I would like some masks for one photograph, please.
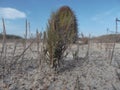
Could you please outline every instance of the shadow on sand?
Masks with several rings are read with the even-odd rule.
[[[88,57],[81,57],[77,58],[77,60],[65,60],[61,66],[58,70],[58,73],[62,73],[66,71],[70,71],[74,69],[75,67],[79,67],[84,66],[82,65],[86,62],[88,62]]]

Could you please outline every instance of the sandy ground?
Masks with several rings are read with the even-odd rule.
[[[0,90],[120,90],[120,49],[120,44],[118,43],[116,44],[114,56],[112,61],[111,63],[111,58],[112,48],[113,44],[108,44],[102,43],[104,44],[98,43],[100,44],[92,43],[91,41],[90,45],[89,52],[88,49],[88,45],[71,45],[66,52],[69,52],[68,56],[64,59],[64,63],[59,70],[58,74],[53,70],[44,62],[47,62],[43,59],[42,54],[38,54],[37,50],[37,46],[35,43],[29,48],[25,51],[24,56],[23,55],[24,50],[23,49],[23,44],[21,43],[17,43],[16,49],[14,55],[14,49],[16,44],[12,42],[13,43],[7,43],[7,45],[6,54],[3,54],[0,61]],[[75,59],[72,54],[77,51],[78,50],[79,51]],[[38,56],[40,56],[42,64],[40,66],[40,59],[38,59]],[[2,51],[2,44],[0,44],[0,48]],[[86,56],[87,52],[87,50],[89,54]],[[27,43],[27,46],[29,46],[29,43]],[[40,50],[42,49],[41,47]]]

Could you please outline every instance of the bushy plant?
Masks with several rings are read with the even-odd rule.
[[[65,6],[61,7],[58,11],[52,13],[52,14],[48,22],[47,31],[47,47],[46,45],[47,51],[47,55],[50,61],[50,65],[54,68],[57,68],[55,67],[60,66],[60,64],[64,55],[64,53],[67,48],[69,44],[75,42],[77,39],[77,23],[76,18],[72,10],[67,6]]]
[[[71,9],[71,8],[67,6],[64,6],[60,8],[56,13],[56,20],[57,28],[60,28],[56,30],[59,30],[59,32],[63,32],[63,33],[67,34],[68,37],[67,38],[73,37],[72,38],[72,39],[74,43],[77,39],[78,35],[77,36],[78,30],[77,25],[77,21],[76,17],[74,13]]]

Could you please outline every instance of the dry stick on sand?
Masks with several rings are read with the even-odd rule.
[[[90,48],[90,39],[91,35],[89,34],[88,46],[88,51],[87,49],[86,58],[87,56],[89,61]]]
[[[115,47],[117,38],[117,33],[114,37],[114,40],[112,52],[110,62],[110,66],[112,64],[112,60],[114,56]]]
[[[2,45],[1,58],[2,60],[2,56],[5,50],[6,42],[6,31],[5,27],[4,18],[2,18],[3,28],[3,36]]]
[[[26,26],[25,37],[25,47],[26,49],[27,40],[28,28],[28,23],[26,19]]]
[[[65,79],[63,82],[63,90],[67,90],[67,83],[68,83]]]
[[[24,50],[18,57],[14,58],[13,62],[10,66],[10,68],[15,65],[17,65],[17,67],[15,68],[20,69],[20,64],[17,64],[20,58],[22,58],[23,61],[23,56],[25,52],[29,49],[34,42],[36,40],[33,40]],[[21,66],[21,68],[22,68],[22,67]]]
[[[39,50],[40,47],[39,46],[40,45],[40,33],[38,32],[38,29],[36,30],[36,41],[37,41],[37,58],[39,62],[39,65],[41,65],[40,52]],[[41,67],[39,66],[39,67]]]
[[[15,41],[13,51],[13,56],[12,56],[14,60],[14,58],[17,46],[17,41]]]
[[[25,39],[23,45],[23,50],[24,48],[23,52],[26,48],[27,44],[27,35],[28,29],[27,31],[28,27],[28,23],[26,19],[25,27],[26,31],[25,29]],[[24,53],[22,56],[22,60],[24,57]]]
[[[1,61],[3,61],[4,64],[3,63],[3,67],[2,70],[3,68],[3,73],[2,78],[4,84],[4,82],[5,70],[5,65],[6,61],[4,60],[3,60],[2,59],[4,59],[3,55],[4,51],[5,53],[6,43],[6,31],[5,27],[4,18],[2,18],[3,28],[3,38],[2,45],[1,58]],[[6,56],[6,55],[5,54],[5,56]]]
[[[29,38],[30,41],[32,38],[31,30],[30,30],[30,22],[28,23],[28,28],[27,28],[27,25],[26,28],[27,28],[26,30],[26,33],[28,33],[28,35],[27,35]],[[29,50],[31,51],[33,57],[34,56],[34,53],[33,53],[34,52],[33,49],[30,47]],[[27,29],[28,29],[28,30]]]
[[[24,53],[29,49],[34,42],[35,41],[34,38],[31,42],[24,50],[20,55],[15,58],[14,57],[14,62],[12,63],[10,67],[13,65],[16,65],[17,61],[22,57],[23,58]]]
[[[34,42],[34,39],[24,50],[18,57],[16,60],[17,60],[23,56],[24,54],[30,47]]]
[[[9,71],[11,74],[11,66],[15,57],[15,54],[17,46],[17,41],[15,41],[14,46],[12,53],[12,60],[10,64],[9,65]]]
[[[30,27],[30,23],[29,21],[28,25],[29,37],[30,38],[31,38],[31,34]]]
[[[116,68],[115,70],[116,74],[118,77],[119,82],[120,80],[120,74],[117,70]]]
[[[119,89],[115,89],[117,88],[112,84],[112,86],[113,90],[117,90]]]
[[[77,76],[76,80],[76,84],[75,85],[74,90],[81,90],[80,86],[79,77]]]

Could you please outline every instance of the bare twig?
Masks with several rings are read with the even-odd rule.
[[[14,45],[13,52],[13,56],[12,57],[14,58],[17,46],[17,42],[15,42]]]
[[[40,33],[38,32],[38,28],[36,31],[36,35],[37,45],[37,55],[38,53],[37,58],[39,61],[40,65],[41,65],[40,52],[39,48],[40,40]]]
[[[24,54],[30,47],[34,42],[36,40],[33,40],[24,50],[19,56],[17,56],[16,60],[14,57],[15,61],[14,60],[13,64],[11,64],[11,66],[16,64],[18,60],[22,57],[23,57]]]
[[[6,57],[3,57],[3,53],[6,54],[6,49],[7,51],[6,46],[6,32],[5,25],[4,18],[2,18],[3,28],[3,36],[2,45],[1,58],[2,62],[3,60],[3,64],[2,71],[3,69],[2,73],[3,71],[2,79],[4,84],[5,69],[5,66],[6,62],[4,58]],[[6,56],[6,55],[5,54],[5,56]]]
[[[2,59],[2,56],[5,51],[6,43],[6,30],[5,25],[4,18],[2,18],[3,28],[3,35],[2,46],[1,57]]]
[[[111,59],[110,64],[112,64],[112,60],[114,56],[115,47],[116,43],[116,37],[115,35],[115,40],[114,41],[112,51],[111,57],[110,61]]]
[[[88,51],[87,49],[86,58],[87,56],[89,61],[90,48],[90,39],[91,35],[89,34],[88,46]]]
[[[80,88],[79,77],[77,75],[76,82],[74,90],[82,90]]]

